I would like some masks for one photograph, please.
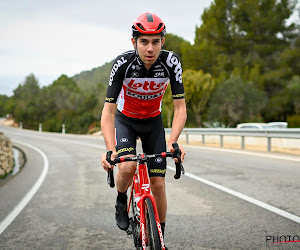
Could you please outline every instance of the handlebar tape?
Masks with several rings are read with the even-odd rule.
[[[108,183],[111,188],[113,188],[115,185],[114,178],[114,174],[113,169],[109,168],[108,171],[107,183]],[[106,156],[106,160],[111,164],[112,161],[111,160],[112,151],[108,151]]]
[[[184,174],[185,172],[183,166],[181,162],[181,152],[177,143],[173,143],[172,145],[175,151],[174,150],[173,158],[177,158],[178,159],[178,163],[175,162],[176,168],[176,172],[174,176],[175,179],[179,179],[181,177],[181,173]]]

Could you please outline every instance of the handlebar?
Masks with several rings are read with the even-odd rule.
[[[111,188],[113,188],[115,186],[114,177],[113,169],[109,168],[108,171],[107,183],[108,183]],[[108,151],[106,157],[106,159],[110,164],[111,160],[112,151]]]
[[[179,179],[181,175],[182,174],[180,173],[185,174],[185,172],[183,166],[181,162],[181,150],[180,150],[178,145],[177,143],[173,143],[172,145],[175,151],[174,150],[173,156],[174,154],[173,158],[177,158],[178,160],[178,162],[175,162],[176,168],[176,172],[174,176],[175,179]]]
[[[136,156],[130,157],[119,157],[115,159],[112,161],[111,159],[112,151],[108,151],[107,154],[106,159],[110,164],[111,165],[115,165],[118,163],[130,161],[135,161],[140,163],[144,163],[150,160],[150,159],[154,159],[159,157],[166,158],[168,157],[177,158],[178,162],[175,162],[176,168],[176,172],[174,176],[175,179],[179,179],[181,175],[182,174],[180,173],[185,174],[185,172],[183,166],[181,162],[181,152],[177,143],[173,143],[172,145],[174,149],[174,153],[168,152],[163,152],[160,154],[155,154],[151,155],[141,154]],[[108,168],[108,173],[107,182],[110,186],[112,188],[115,186],[113,169]]]

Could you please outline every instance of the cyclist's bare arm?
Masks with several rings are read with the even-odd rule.
[[[115,147],[114,136],[114,130],[115,126],[114,124],[115,120],[115,116],[117,105],[118,104],[113,103],[109,103],[105,102],[103,110],[102,113],[101,122],[101,126],[102,132],[104,139],[106,145],[107,151],[111,151],[113,152],[112,157],[113,160],[117,155]],[[101,157],[101,163],[103,167],[107,172],[108,168],[113,168],[106,160],[106,153],[103,153]]]
[[[184,127],[186,120],[187,116],[186,109],[185,99],[175,99],[173,100],[174,108],[174,113],[172,125],[172,130],[169,141],[168,142],[168,150],[169,148],[170,152],[174,152],[174,150],[172,146],[172,143],[177,142],[178,139]],[[181,161],[183,162],[185,154],[185,152],[182,146],[179,145],[181,152]]]

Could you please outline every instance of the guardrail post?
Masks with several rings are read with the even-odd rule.
[[[268,137],[268,152],[271,152],[271,137]]]
[[[19,126],[21,130],[23,126],[21,121]]]
[[[65,134],[65,124],[62,124],[62,134]]]
[[[243,136],[241,136],[241,149],[244,149],[245,147],[245,137]]]
[[[202,143],[204,146],[205,142],[205,136],[206,135],[202,134]]]
[[[223,135],[220,135],[220,147],[223,147]]]
[[[186,135],[186,144],[189,144],[189,136],[187,132]]]
[[[42,123],[39,123],[39,132],[42,132]]]

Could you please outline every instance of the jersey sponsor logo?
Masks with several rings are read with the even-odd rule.
[[[121,140],[120,138],[120,142],[128,142],[128,138],[122,138]]]
[[[138,65],[132,65],[132,69],[135,70],[140,70],[142,68]]]
[[[125,152],[130,152],[134,150],[131,146],[130,148],[123,148],[117,151],[117,155],[118,154]]]
[[[107,102],[111,102],[114,101],[115,98],[110,98],[106,97],[105,101]]]
[[[117,60],[117,62],[113,65],[111,70],[110,77],[109,86],[111,86],[113,81],[113,76],[114,78],[115,74],[121,65],[122,65],[127,62],[127,58],[126,60],[123,56],[121,59]]]
[[[132,72],[131,75],[131,77],[137,78],[139,75],[139,73],[137,72]]]
[[[174,65],[175,67],[174,71],[175,75],[176,81],[180,81],[178,82],[182,83],[182,69],[181,64],[177,57],[175,56],[173,56],[173,52],[169,52],[169,54],[167,58],[167,62],[166,60],[167,65],[171,68],[173,68]]]
[[[164,72],[158,72],[156,73],[155,73],[154,77],[164,77]]]
[[[185,97],[185,93],[180,94],[172,95],[174,99],[175,98],[181,98]]]
[[[160,163],[164,160],[160,157],[159,157],[154,160],[158,163]]]
[[[150,100],[161,97],[164,93],[164,91],[162,91],[156,94],[150,95],[144,95],[135,93],[128,91],[127,90],[127,95],[132,97],[144,100]]]
[[[151,82],[146,81],[142,82],[144,83],[138,82],[134,79],[130,79],[132,80],[128,83],[128,87],[135,90],[142,90],[142,89],[146,91],[151,90],[158,90],[165,85],[165,82],[159,83],[154,82],[156,81],[149,81]]]
[[[159,174],[165,174],[166,173],[166,169],[150,169],[150,173]]]

